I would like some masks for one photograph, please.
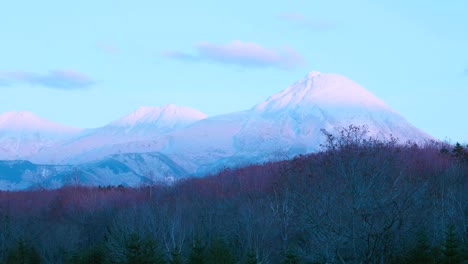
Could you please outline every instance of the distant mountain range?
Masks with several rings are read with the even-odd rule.
[[[63,126],[52,122],[37,116],[29,112],[15,112],[11,111],[0,115],[0,159],[14,160],[15,159],[28,159],[37,154],[43,149],[52,147],[57,143],[77,135],[84,130],[81,129]]]
[[[0,189],[22,189],[34,186],[59,187],[72,177],[87,185],[114,185],[121,184],[135,186],[157,180],[172,180],[182,177],[204,175],[224,168],[289,158],[296,155],[317,151],[324,138],[320,129],[332,131],[350,125],[366,125],[371,136],[382,138],[392,136],[403,142],[410,141],[421,142],[433,138],[412,125],[403,117],[361,86],[349,79],[340,75],[311,72],[301,80],[248,110],[211,117],[191,108],[171,105],[160,107],[142,107],[131,113],[100,128],[83,130],[58,125],[27,112],[8,112],[0,116],[0,160],[11,160],[0,163]]]

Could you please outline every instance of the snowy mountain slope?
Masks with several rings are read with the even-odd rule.
[[[323,138],[321,129],[333,130],[352,125],[367,126],[370,135],[375,137],[382,138],[393,136],[399,139],[403,143],[408,140],[421,141],[432,138],[406,121],[403,117],[361,86],[346,77],[335,74],[324,74],[317,72],[311,72],[306,77],[279,93],[274,95],[265,101],[252,108],[253,116],[236,136],[236,148],[241,151],[249,152],[260,149],[265,152],[270,152],[276,149],[282,149],[292,155],[316,150]]]
[[[322,108],[333,106],[347,107],[358,106],[370,109],[379,109],[379,108],[391,110],[386,104],[364,88],[346,77],[336,74],[326,73],[321,73],[316,71],[312,71],[299,81],[290,86],[286,89],[272,96],[265,101],[253,107],[256,111],[267,112],[272,112],[304,108],[306,110],[312,106],[318,106]]]
[[[321,129],[323,128],[333,132],[337,129],[351,125],[367,126],[370,135],[379,138],[397,137],[402,144],[408,140],[419,142],[433,138],[410,124],[400,115],[371,93],[348,78],[334,74],[324,74],[316,72],[311,72],[301,80],[283,91],[276,94],[249,110],[206,119],[189,127],[170,134],[171,142],[162,152],[181,164],[185,164],[187,170],[200,174],[210,172],[215,168],[289,158],[295,155],[316,151],[324,139]]]
[[[164,107],[144,107],[104,127],[85,131],[70,139],[50,147],[41,147],[39,152],[30,159],[36,163],[57,164],[78,164],[74,167],[81,171],[81,181],[86,184],[102,185],[122,183],[133,186],[148,180],[147,176],[150,171],[159,179],[169,179],[181,177],[204,175],[215,172],[225,167],[232,167],[275,160],[291,158],[296,155],[316,151],[325,138],[321,131],[323,129],[333,132],[350,125],[365,125],[372,136],[380,138],[397,137],[402,144],[407,141],[422,142],[433,138],[412,125],[403,117],[367,90],[351,80],[340,75],[311,72],[299,81],[248,110],[206,118],[204,114],[192,109],[168,105]],[[48,181],[42,181],[52,186],[59,186],[64,182],[62,174],[58,173],[56,177],[48,177]]]
[[[103,127],[84,131],[80,135],[52,148],[46,149],[31,159],[35,162],[53,164],[65,164],[69,163],[76,164],[99,159],[111,154],[135,152],[152,152],[157,151],[164,147],[166,142],[161,135],[189,126],[195,122],[206,118],[206,115],[197,110],[190,108],[170,104],[160,107],[141,107],[135,111],[119,119],[114,121]],[[152,146],[150,150],[147,146]],[[143,146],[138,144],[142,142]]]
[[[137,187],[143,185],[159,182],[170,182],[188,176],[187,172],[166,156],[159,153],[128,153],[112,155],[100,160],[73,166],[71,165],[42,165],[34,164],[28,161],[0,161],[0,190],[15,190],[41,188],[57,188],[67,184],[79,184],[87,186],[107,186],[111,185],[115,186],[120,185]]]
[[[71,137],[79,133],[81,129],[63,126],[41,118],[29,112],[15,112],[11,111],[0,115],[0,159],[6,160],[23,159],[27,158],[37,153],[43,148],[50,147],[61,141]]]
[[[138,186],[158,182],[172,182],[177,179],[185,177],[188,175],[186,171],[166,156],[159,153],[128,153],[112,155],[100,160],[82,164],[76,166],[78,171],[81,184],[88,185],[111,185]]]
[[[46,184],[44,183],[55,177],[66,178],[67,172],[71,172],[71,168],[67,166],[40,165],[34,164],[28,161],[20,160],[13,161],[0,161],[0,190],[18,190],[39,188],[46,187],[52,187],[50,183]]]
[[[180,106],[176,106],[172,104],[170,104],[160,107],[140,107],[135,111],[126,116],[114,121],[107,126],[110,128],[125,128],[124,132],[128,134],[132,133],[145,135],[149,132],[156,131],[161,133],[173,131],[182,128],[207,117],[206,115],[199,111],[191,108]]]

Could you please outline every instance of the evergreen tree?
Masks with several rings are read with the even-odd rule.
[[[99,245],[98,245],[82,252],[78,252],[72,255],[70,259],[64,263],[71,264],[102,264],[106,263],[106,256],[105,251],[103,246]]]
[[[461,258],[458,247],[458,242],[456,238],[455,228],[454,225],[448,225],[446,233],[446,239],[442,249],[443,257],[443,262],[447,264],[454,264],[461,263]]]
[[[407,258],[407,263],[416,264],[429,264],[434,263],[431,250],[428,239],[425,232],[421,230],[418,235],[418,239],[417,239],[415,247],[410,252],[408,257]]]
[[[227,264],[234,264],[235,262],[234,258],[230,250],[230,249],[223,239],[219,238],[215,238],[213,241],[207,256],[207,263],[210,264],[216,264],[220,263]]]
[[[300,260],[296,253],[290,249],[289,249],[286,254],[284,261],[281,263],[286,264],[299,264],[300,262]]]
[[[125,253],[126,257],[126,264],[162,264],[166,262],[163,259],[157,252],[157,246],[155,241],[149,237],[142,239],[135,233],[131,234],[125,245],[126,251]]]
[[[171,264],[182,264],[182,260],[179,249],[180,248],[176,247],[171,251],[171,258],[169,262]]]
[[[465,155],[465,151],[463,147],[460,143],[457,142],[454,147],[452,151],[454,157],[461,160],[463,159]]]
[[[245,264],[257,264],[258,262],[257,257],[254,250],[253,249],[249,249],[249,250],[247,254]]]
[[[6,259],[5,264],[37,264],[41,263],[41,259],[37,251],[34,247],[27,245],[26,241],[20,240],[16,243],[16,244],[9,252]]]
[[[204,264],[205,262],[205,248],[202,244],[200,240],[198,238],[196,239],[195,239],[192,245],[191,250],[189,255],[188,264]]]

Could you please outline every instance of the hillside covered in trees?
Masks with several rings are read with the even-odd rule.
[[[324,131],[327,140],[321,152],[297,157],[291,160],[224,170],[216,175],[182,180],[170,186],[157,184],[135,188],[108,186],[93,188],[72,185],[55,190],[35,190],[16,192],[0,192],[0,262],[9,263],[249,263],[462,263],[467,261],[468,233],[468,146],[432,142],[423,146],[410,143],[403,144],[395,139],[377,140],[368,137],[365,128],[351,126],[334,135]]]

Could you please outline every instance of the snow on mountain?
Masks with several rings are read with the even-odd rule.
[[[103,186],[110,185],[120,185],[137,187],[138,186],[159,182],[165,182],[169,183],[188,175],[186,171],[166,156],[160,153],[127,153],[111,155],[99,160],[77,165],[74,167],[77,172],[80,184],[87,185],[99,185]]]
[[[304,108],[303,110],[308,110],[311,106],[316,106],[324,108],[336,106],[343,108],[353,107],[358,106],[373,110],[378,109],[384,109],[391,110],[386,104],[364,88],[353,81],[343,76],[336,74],[325,74],[314,71],[306,75],[303,79],[284,90],[272,96],[265,101],[254,107],[255,111],[270,112],[289,110],[289,111]]]
[[[190,108],[169,104],[161,107],[140,107],[135,111],[119,119],[114,121],[103,127],[87,130],[76,137],[50,149],[45,149],[31,160],[37,162],[51,164],[58,164],[71,163],[75,164],[92,161],[113,154],[135,152],[149,152],[156,151],[164,147],[166,143],[162,135],[188,126],[207,117],[206,115],[197,110]],[[137,142],[144,142],[142,147]],[[149,150],[148,146],[153,146]]]
[[[128,153],[113,155],[91,162],[75,165],[40,165],[34,164],[28,161],[19,160],[15,161],[0,161],[0,190],[16,190],[42,188],[57,188],[69,184],[78,184],[86,186],[115,186],[120,185],[136,187],[159,182],[171,183],[179,179],[188,175],[186,171],[166,156],[159,153]]]
[[[316,151],[325,139],[321,129],[333,132],[350,125],[366,126],[371,136],[379,138],[396,137],[402,144],[407,141],[422,142],[433,138],[412,125],[403,117],[363,87],[346,77],[335,74],[312,72],[299,81],[248,110],[211,117],[193,109],[171,105],[160,107],[143,107],[103,127],[84,131],[73,138],[48,148],[41,147],[39,152],[31,160],[37,163],[54,164],[76,164],[82,172],[82,181],[87,184],[111,184],[124,183],[132,186],[145,181],[148,171],[154,171],[158,178],[184,177],[192,175],[204,175],[224,168],[290,158],[296,155]],[[63,183],[63,175],[59,173],[57,177],[50,177],[50,185],[57,186]],[[52,131],[59,130],[53,125],[42,125],[38,127],[52,127]],[[2,117],[0,125],[10,118]],[[34,118],[25,118],[34,120],[26,124],[36,124]]]
[[[382,138],[393,136],[397,138],[402,142],[409,140],[420,142],[432,137],[413,126],[403,117],[363,87],[346,77],[335,74],[325,74],[317,72],[311,72],[301,80],[283,91],[272,96],[252,109],[254,118],[250,119],[236,136],[238,149],[249,152],[259,148],[265,151],[272,151],[272,146],[276,149],[281,149],[292,155],[316,150],[323,139],[323,134],[319,131],[323,128],[331,131],[352,125],[363,126],[367,127],[371,136]],[[259,129],[265,133],[258,133]]]
[[[41,149],[52,146],[58,142],[77,134],[82,130],[79,129],[60,125],[37,116],[32,113],[24,111],[20,112],[13,112],[7,112],[0,115],[0,159],[8,160],[17,159],[22,159],[27,158],[39,152]]]
[[[0,131],[14,131],[45,132],[57,134],[75,133],[80,131],[81,129],[64,126],[58,124],[42,118],[30,112],[24,111],[9,111],[11,112],[6,112],[0,115]]]
[[[125,132],[127,133],[137,131],[140,133],[144,133],[150,130],[156,130],[159,132],[168,132],[185,127],[195,122],[207,117],[205,114],[197,110],[191,108],[180,106],[176,106],[172,104],[169,104],[162,107],[140,107],[135,111],[109,124],[109,127],[115,127],[126,128]]]
[[[432,138],[409,123],[400,115],[371,93],[361,86],[349,79],[340,75],[311,72],[301,80],[249,110],[205,119],[189,127],[170,134],[171,142],[162,152],[166,154],[175,161],[183,164],[188,171],[203,174],[220,168],[281,159],[290,158],[296,155],[316,151],[325,138],[320,129],[325,129],[331,132],[350,125],[365,126],[369,129],[369,135],[380,138],[397,137],[402,144],[408,140],[419,142]]]

